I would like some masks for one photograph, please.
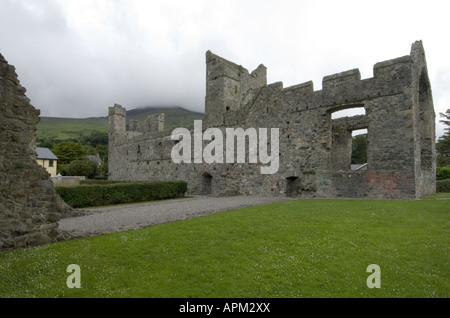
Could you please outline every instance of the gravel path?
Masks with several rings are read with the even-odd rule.
[[[256,197],[246,196],[224,197],[195,196],[193,197],[173,200],[161,201],[156,201],[130,205],[112,206],[87,210],[80,210],[82,216],[73,217],[62,219],[58,222],[60,229],[69,233],[75,237],[84,237],[128,230],[179,220],[211,214],[245,207],[259,205],[288,200],[290,198],[280,197]]]

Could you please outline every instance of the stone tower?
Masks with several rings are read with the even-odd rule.
[[[240,106],[250,100],[254,96],[256,89],[260,88],[267,85],[266,71],[266,67],[261,64],[251,74],[243,67],[222,58],[214,54],[210,51],[206,51],[206,89],[205,106],[206,120],[212,124],[220,125],[224,123],[224,118],[227,114],[237,110]]]

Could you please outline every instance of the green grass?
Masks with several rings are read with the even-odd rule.
[[[106,132],[108,131],[108,121],[107,117],[89,118],[79,119],[81,118],[67,118],[45,117],[41,117],[37,127],[37,139],[44,139],[53,138],[59,140],[65,140],[75,138],[79,138],[82,136],[89,136],[93,131]]]
[[[108,117],[76,118],[41,117],[40,117],[40,121],[37,126],[37,139],[54,139],[62,141],[70,139],[78,139],[84,136],[89,136],[93,131],[108,132]],[[165,112],[165,129],[172,129],[178,127],[188,127],[193,125],[193,121],[197,119],[203,119],[203,114],[194,112],[178,107],[160,108],[162,107],[149,107],[147,108],[127,110],[127,120],[145,120],[151,114]]]
[[[424,199],[450,199],[450,193],[444,192],[440,193],[436,193],[428,196]]]
[[[0,297],[255,297],[296,297],[448,297],[450,289],[449,242],[450,217],[448,200],[387,201],[351,200],[298,200],[242,209],[129,231],[0,253]],[[69,264],[78,264],[81,269],[81,289],[69,289],[66,285],[67,276],[66,269]],[[368,289],[366,282],[369,275],[366,271],[368,264],[379,264],[381,271],[381,288]]]

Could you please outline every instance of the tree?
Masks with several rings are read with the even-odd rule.
[[[66,172],[67,167],[73,160],[81,160],[86,159],[87,152],[85,148],[81,144],[77,142],[62,142],[55,145],[52,149],[52,151],[58,158],[57,172],[63,175],[71,175]]]
[[[84,176],[88,178],[93,178],[96,176],[97,170],[97,164],[94,162],[88,159],[80,160],[75,160],[71,162],[66,166],[64,167],[64,171],[66,175],[75,176]]]
[[[354,164],[363,164],[367,162],[367,134],[361,134],[353,137],[352,144],[352,154],[351,163]]]
[[[440,113],[440,116],[445,118],[439,121],[448,127],[444,128],[445,132],[443,136],[439,137],[437,144],[436,142],[437,160],[437,166],[450,166],[450,109],[447,109],[445,113]]]
[[[448,126],[449,127],[444,128],[445,132],[446,131],[447,136],[448,135],[450,134],[450,109],[447,109],[445,113],[440,113],[440,116],[446,118],[442,120],[439,121],[441,122]]]
[[[52,148],[52,152],[58,157],[58,164],[69,164],[72,160],[83,159],[87,155],[87,151],[85,149],[80,143],[74,142],[62,142],[57,144]]]
[[[99,167],[98,166],[96,178],[103,179],[107,179],[108,177],[108,163],[104,161],[103,161]]]
[[[85,145],[89,144],[90,145],[95,148],[98,145],[108,145],[108,132],[102,132],[94,130],[95,131],[92,131],[90,135],[86,136],[83,137],[82,143]]]

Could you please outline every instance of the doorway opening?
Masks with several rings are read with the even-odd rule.
[[[204,173],[202,176],[202,194],[207,195],[211,194],[212,192],[212,178],[211,174],[207,173]]]
[[[298,195],[300,193],[299,178],[295,176],[291,176],[286,178],[286,196],[290,197],[294,197]]]

